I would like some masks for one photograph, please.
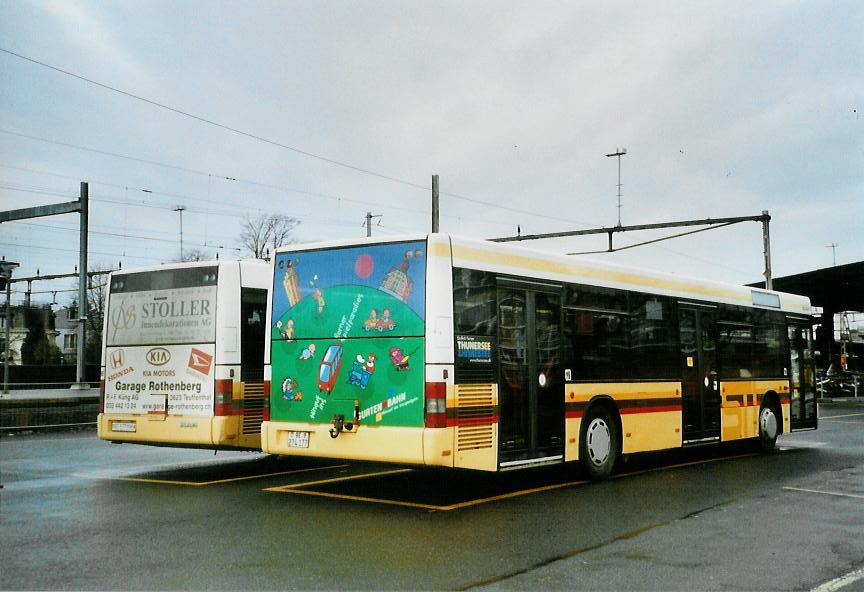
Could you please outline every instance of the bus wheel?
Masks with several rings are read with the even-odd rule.
[[[617,427],[607,411],[602,408],[595,408],[583,420],[581,429],[579,458],[588,477],[593,480],[599,480],[608,476],[613,470],[618,454],[618,444]]]
[[[758,431],[758,436],[760,449],[764,452],[768,452],[774,449],[779,430],[779,423],[775,408],[769,404],[762,407],[759,412]]]

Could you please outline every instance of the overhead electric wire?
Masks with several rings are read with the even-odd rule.
[[[429,190],[430,188],[425,186],[357,166],[320,155],[223,124],[201,116],[135,94],[46,63],[0,47],[0,51],[24,60],[94,85],[145,103],[185,116],[203,123],[229,131],[236,134],[276,146],[299,154],[338,166],[373,176],[420,189]]]
[[[172,112],[224,130],[278,147],[337,166],[425,191],[431,191],[431,186],[420,184],[393,176],[381,173],[317,154],[217,122],[212,120],[109,85],[35,59],[1,47],[0,51],[21,59],[116,93]],[[553,220],[563,220],[558,216],[540,214],[535,211],[522,210],[450,192],[440,192],[440,194],[478,204],[510,211]],[[598,227],[603,226],[569,219],[565,220],[572,223]]]

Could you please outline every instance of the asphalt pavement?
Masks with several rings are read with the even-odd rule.
[[[0,442],[0,589],[217,589],[396,589],[745,590],[862,590],[864,578],[864,408],[822,407],[820,430],[781,436],[778,451],[763,456],[747,446],[701,448],[633,458],[605,483],[587,483],[579,474],[555,468],[504,474],[428,471],[396,466],[271,457],[257,453],[230,453],[111,444],[98,440],[92,431],[4,436]]]

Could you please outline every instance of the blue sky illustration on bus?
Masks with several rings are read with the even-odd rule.
[[[414,241],[343,248],[281,253],[276,256],[275,266],[272,315],[272,339],[337,338],[383,336],[393,337],[422,336],[425,313],[425,241]]]

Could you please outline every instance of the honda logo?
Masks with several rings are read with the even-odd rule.
[[[124,353],[122,349],[116,349],[111,354],[111,362],[112,368],[117,369],[123,366],[125,362],[125,358]]]

